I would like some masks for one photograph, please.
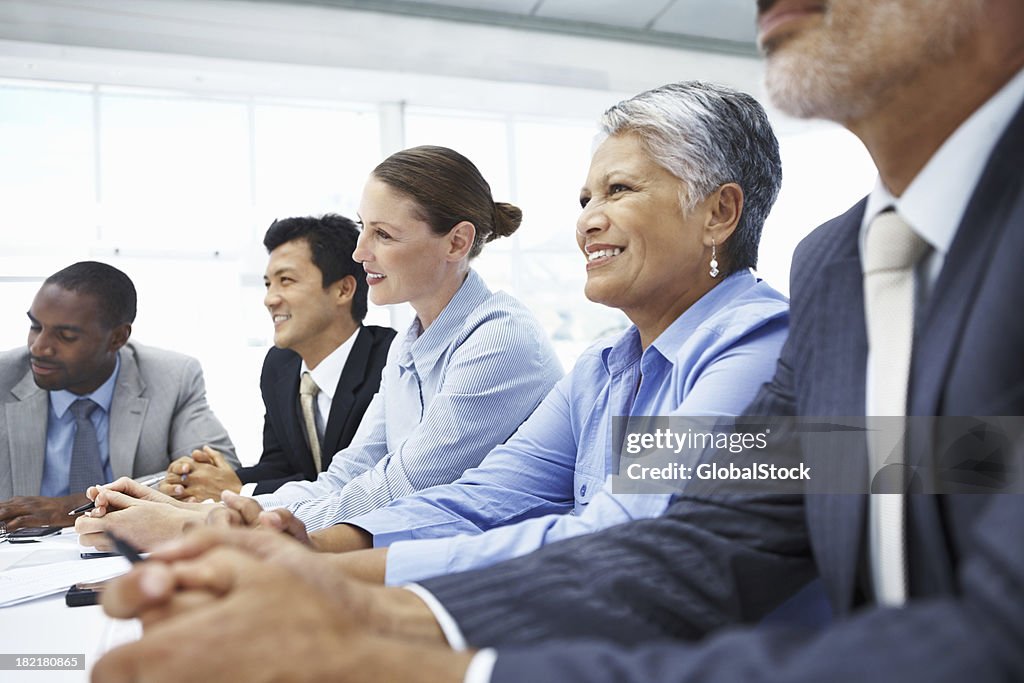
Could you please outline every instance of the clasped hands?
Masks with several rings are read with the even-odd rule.
[[[190,456],[181,457],[171,463],[167,471],[167,477],[160,485],[160,491],[169,496],[188,502],[200,502],[210,499],[216,501],[220,500],[222,492],[226,490],[236,493],[241,491],[242,483],[232,467],[221,453],[207,445],[192,452]]]
[[[110,585],[102,600],[107,614],[121,618],[138,617],[144,625],[144,638],[111,651],[98,662],[93,671],[94,682],[149,681],[178,681],[198,677],[210,680],[374,681],[379,680],[462,680],[471,653],[454,653],[448,648],[432,614],[420,599],[406,590],[373,586],[351,579],[335,565],[336,555],[316,553],[285,534],[261,530],[204,527],[156,550],[149,559]],[[188,657],[180,657],[182,644],[199,640],[208,646],[190,646]]]
[[[304,524],[285,509],[266,511],[254,500],[226,491],[222,495],[223,505],[215,505],[184,502],[127,478],[122,478],[109,485],[89,488],[85,495],[96,504],[95,508],[79,518],[75,524],[81,544],[109,551],[111,544],[105,533],[108,529],[143,550],[150,550],[162,543],[178,537],[187,529],[204,524],[223,527],[240,526],[271,529],[282,532],[305,544],[311,543]]]

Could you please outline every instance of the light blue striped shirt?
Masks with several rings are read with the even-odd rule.
[[[375,545],[390,545],[386,574],[387,584],[398,584],[487,565],[535,550],[544,544],[636,519],[658,516],[668,507],[670,494],[613,495],[605,484],[611,465],[611,425],[614,415],[733,415],[741,413],[763,383],[771,378],[789,325],[787,299],[747,271],[732,274],[682,314],[644,351],[634,326],[612,343],[600,343],[590,348],[508,443],[495,449],[480,465],[452,485],[435,487],[348,522],[373,533]]]
[[[502,292],[491,293],[476,272],[472,272],[437,319],[424,332],[416,319],[400,342],[392,344],[377,395],[373,399],[350,446],[335,455],[328,469],[314,481],[290,481],[273,493],[254,497],[265,509],[287,506],[313,531],[375,509],[421,489],[457,480],[467,469],[475,467],[492,448],[508,439],[564,374],[549,340],[533,314],[514,298]]]
[[[80,396],[66,390],[50,391],[45,458],[40,495],[52,497],[69,495],[70,471],[74,438],[77,431],[75,419],[69,409],[74,402],[83,398],[91,399],[98,405],[89,418],[95,428],[99,447],[99,453],[104,471],[104,481],[93,483],[102,484],[112,480],[112,470],[109,457],[109,415],[120,367],[120,355],[117,354],[115,367],[109,378],[93,392]]]

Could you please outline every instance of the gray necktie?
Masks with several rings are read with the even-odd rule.
[[[72,448],[69,482],[69,494],[82,493],[90,486],[103,483],[105,479],[101,459],[97,434],[90,416],[99,406],[90,399],[78,399],[70,406],[70,410],[75,419],[76,427]]]
[[[914,266],[929,247],[894,211],[885,211],[873,220],[867,232],[864,259],[864,282],[865,314],[870,351],[868,373],[871,383],[867,416],[905,416],[914,324]],[[884,605],[902,605],[906,600],[905,519],[905,502],[903,493],[880,493],[869,496],[869,524],[872,577],[877,600]],[[898,430],[892,418],[879,421],[869,433],[870,474],[874,477],[886,466],[885,479],[902,491],[904,442],[902,425]]]
[[[302,373],[300,383],[300,403],[303,415],[306,433],[313,457],[316,472],[321,472],[322,456],[316,417],[316,398],[319,393],[320,389],[313,379],[310,373],[307,371]]]

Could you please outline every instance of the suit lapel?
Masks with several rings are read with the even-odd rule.
[[[337,449],[336,445],[347,422],[355,401],[355,393],[365,380],[372,349],[372,342],[370,333],[361,327],[346,361],[333,397],[328,422],[325,430],[323,463],[326,468]]]
[[[301,366],[301,357],[291,352],[287,361],[278,366],[274,384],[274,399],[278,405],[278,415],[282,416],[284,432],[282,445],[289,457],[304,473],[307,469],[312,470],[312,456],[303,425],[303,419],[299,402],[299,374]]]
[[[1016,227],[1009,217],[1021,204],[1021,183],[1019,179],[1019,160],[1024,151],[1024,110],[1022,106],[995,147],[968,205],[932,293],[919,320],[912,360],[909,415],[941,415],[948,412],[943,395],[954,359],[961,351],[961,341],[979,292],[986,278],[991,257],[1006,240],[1003,234]],[[911,562],[911,578],[932,591],[952,592],[956,581],[949,548],[937,496],[919,495],[908,498],[909,557]],[[934,452],[933,434],[930,430],[916,429],[911,432],[909,450],[912,458]]]
[[[921,316],[912,361],[909,415],[939,415],[942,411],[942,389],[945,385],[952,360],[958,352],[967,317],[984,279],[987,260],[998,248],[1001,233],[1008,228],[1008,218],[1018,200],[1020,192],[1020,159],[1024,152],[1024,106],[1017,113],[995,148],[971,198],[932,293]]]
[[[1024,108],[1019,110],[994,151],[973,194],[929,301],[920,315],[913,350],[908,406],[909,415],[940,415],[944,412],[943,393],[952,361],[960,351],[960,341],[984,277],[988,259],[1000,243],[1001,234],[1008,228],[1008,217],[1019,201],[1020,183],[1015,180],[1019,174],[1019,159],[1024,150]],[[831,578],[829,588],[834,604],[844,611],[850,606],[863,536],[865,495],[809,497],[808,508],[818,508],[809,518],[813,532],[823,541],[815,544],[822,572]],[[912,529],[909,556],[912,580],[926,575],[928,586],[951,592],[955,585],[937,497],[919,495],[908,498],[908,528]],[[854,284],[852,265],[839,263],[830,275],[830,288],[848,290],[848,297],[840,308],[838,300],[830,301],[827,291],[824,297],[823,316],[831,310],[850,310],[851,325],[845,327],[845,334],[864,334],[863,300],[859,271]],[[908,446],[911,459],[916,454],[932,452],[931,436],[915,431]],[[846,235],[855,239],[863,211],[848,213]],[[864,367],[860,367],[860,378],[846,377],[852,386],[864,387]],[[864,408],[862,392],[857,406],[848,414],[859,415]],[[843,356],[856,361],[856,356],[844,352]]]
[[[110,464],[114,478],[134,475],[134,463],[149,401],[143,394],[146,386],[139,372],[133,353],[125,346],[119,353],[121,363],[110,412],[109,441]]]
[[[810,367],[803,382],[814,389],[800,407],[801,415],[856,416],[864,414],[867,340],[863,309],[862,271],[857,242],[864,206],[862,202],[842,218],[834,260],[822,273],[817,303],[808,311],[819,329],[812,337],[818,341],[815,351],[816,364]],[[852,604],[864,529],[865,499],[863,495],[820,494],[807,497],[808,521],[812,535],[819,537],[814,546],[821,573],[829,578],[827,585],[831,601],[842,613]],[[856,451],[839,454],[808,453],[822,462],[833,481],[854,482],[866,479],[866,452]]]
[[[36,385],[29,370],[19,383],[11,391],[19,400],[5,405],[12,476],[13,495],[39,495],[45,461],[46,435],[49,408],[48,393]]]

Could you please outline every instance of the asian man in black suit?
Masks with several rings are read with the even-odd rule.
[[[111,653],[94,668],[94,681],[173,680],[175,672],[146,662],[171,659],[178,641],[206,628],[218,634],[218,652],[271,678],[271,666],[299,681],[330,673],[335,680],[566,681],[1024,681],[1024,495],[989,492],[906,495],[888,491],[900,507],[886,524],[879,493],[714,496],[685,491],[665,515],[567,541],[489,569],[434,579],[414,591],[359,586],[287,539],[268,534],[204,531],[116,585],[106,598],[108,612],[151,619],[144,640]],[[859,136],[875,160],[880,180],[870,196],[811,234],[796,251],[792,273],[791,332],[773,379],[748,410],[749,415],[804,416],[886,415],[923,417],[1024,415],[1024,322],[1017,312],[1024,298],[1019,259],[1024,250],[1024,40],[1024,3],[1012,0],[759,0],[759,29],[773,101],[794,115],[832,118]],[[750,624],[814,575],[821,575],[837,618],[822,631]],[[278,605],[316,639],[280,640],[272,655],[261,656],[249,627],[237,626]],[[967,444],[940,447],[943,425],[910,435],[902,457],[924,468]],[[790,443],[807,460],[865,480],[870,460],[816,451],[802,434]],[[181,665],[209,676],[224,668],[212,656]],[[283,648],[318,652],[315,664],[294,666]],[[307,579],[301,587],[274,591],[275,573]],[[1020,468],[1020,442],[1006,452]],[[892,288],[879,298],[879,272]],[[899,532],[896,544],[880,542],[890,530]]]
[[[218,499],[223,489],[249,494],[271,493],[289,480],[313,480],[329,466],[332,456],[349,444],[377,388],[395,330],[361,323],[367,312],[367,285],[361,265],[351,258],[360,232],[352,221],[335,213],[318,217],[298,217],[276,220],[265,233],[264,244],[270,256],[264,278],[266,289],[265,304],[274,324],[274,344],[264,360],[260,383],[265,409],[263,453],[257,464],[232,470],[217,452],[206,448],[172,464],[162,491],[180,498]],[[304,405],[301,387],[305,374],[317,384]]]

